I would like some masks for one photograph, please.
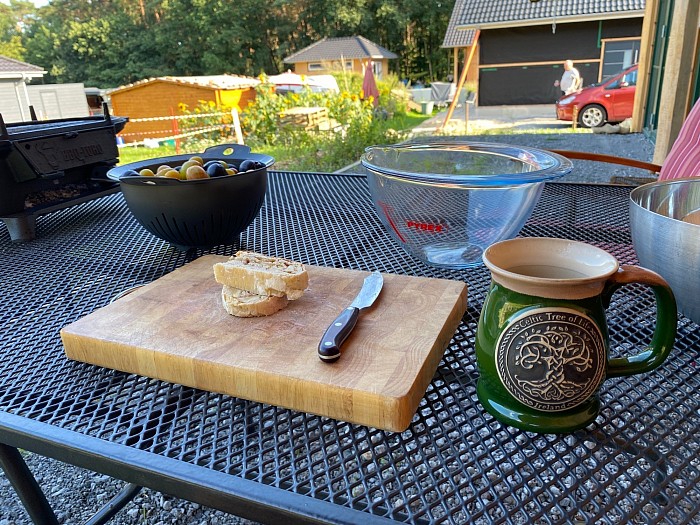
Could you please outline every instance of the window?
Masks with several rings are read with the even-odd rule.
[[[631,72],[622,77],[622,83],[627,85],[628,86],[636,86],[637,80],[637,76],[638,72],[639,71],[635,70]]]
[[[640,50],[640,39],[630,39],[626,40],[604,41],[603,63],[601,70],[601,80],[604,80],[614,75],[638,62]]]
[[[343,68],[341,61],[336,60],[329,63],[316,62],[314,63],[308,63],[308,71],[316,71],[335,70],[339,70]],[[352,61],[346,61],[344,68],[347,70],[352,70],[353,65]]]
[[[638,70],[636,69],[628,73],[606,87],[606,89],[615,89],[623,87],[629,87],[636,86],[637,80]]]

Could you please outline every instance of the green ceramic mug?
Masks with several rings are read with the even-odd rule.
[[[476,353],[479,371],[477,395],[484,408],[500,421],[525,430],[548,433],[569,432],[587,425],[595,419],[600,409],[598,390],[606,378],[647,372],[661,365],[672,350],[676,335],[677,317],[676,302],[669,285],[657,273],[635,266],[619,266],[618,261],[606,251],[581,242],[550,238],[517,238],[493,244],[483,253],[483,260],[491,272],[492,281],[480,316],[476,338]],[[628,357],[610,358],[605,310],[615,289],[630,283],[640,283],[650,287],[656,296],[657,314],[654,335],[649,346]]]

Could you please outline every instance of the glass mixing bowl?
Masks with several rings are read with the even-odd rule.
[[[378,216],[394,240],[410,254],[430,265],[448,268],[467,268],[482,264],[481,253],[495,242],[516,236],[530,216],[541,194],[545,182],[569,173],[573,166],[568,159],[548,151],[512,145],[458,141],[420,142],[367,147],[360,161],[367,173],[369,187]]]

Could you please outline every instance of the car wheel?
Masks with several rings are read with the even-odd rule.
[[[597,104],[592,104],[583,108],[578,115],[579,124],[583,127],[587,128],[598,127],[602,125],[607,119],[607,114],[605,109],[601,106]]]

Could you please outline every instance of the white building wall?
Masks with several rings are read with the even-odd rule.
[[[26,86],[26,93],[21,82],[0,79],[0,113],[6,123],[26,121],[30,120],[29,105],[33,105],[38,119],[42,120],[85,117],[90,114],[83,83],[32,85]]]
[[[6,123],[19,122],[23,120],[20,108],[20,102],[25,110],[28,121],[29,113],[27,107],[22,85],[19,81],[6,79],[0,79],[0,113]]]

